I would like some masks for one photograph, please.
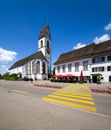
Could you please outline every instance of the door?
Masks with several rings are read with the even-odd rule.
[[[97,83],[97,76],[95,74],[92,78],[93,83]]]

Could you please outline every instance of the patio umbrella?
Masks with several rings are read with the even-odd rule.
[[[58,75],[54,75],[53,78],[63,78],[63,75],[59,74]]]
[[[63,75],[59,74],[60,75],[56,75],[57,78],[63,78]]]
[[[80,76],[81,80],[84,76],[83,75],[83,71],[81,71]]]
[[[63,76],[65,77],[69,77],[67,78],[74,77],[74,75],[72,74],[67,74],[65,75]]]

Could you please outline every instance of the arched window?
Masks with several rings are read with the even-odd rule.
[[[44,74],[46,73],[46,66],[44,61],[42,64],[43,75]]]
[[[49,41],[47,39],[47,48],[49,48]]]
[[[39,73],[40,73],[40,61],[37,61],[36,68],[36,72]]]
[[[43,46],[43,40],[41,40],[41,49]]]
[[[36,73],[35,62],[36,61],[32,61],[32,73],[35,74]]]

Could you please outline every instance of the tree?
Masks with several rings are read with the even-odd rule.
[[[2,75],[0,73],[0,79],[2,79]]]
[[[55,66],[53,69],[52,75],[55,75]]]

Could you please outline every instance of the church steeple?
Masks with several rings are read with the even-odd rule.
[[[47,60],[48,68],[48,72],[50,75],[51,71],[51,38],[50,31],[48,23],[46,26],[41,29],[40,34],[38,40],[38,51],[42,51],[43,54]]]
[[[46,37],[51,40],[50,31],[48,23],[46,26],[42,28],[40,32],[39,39],[44,38],[42,37]]]

